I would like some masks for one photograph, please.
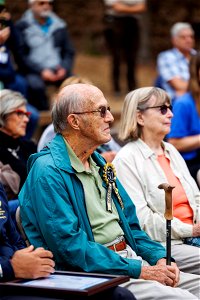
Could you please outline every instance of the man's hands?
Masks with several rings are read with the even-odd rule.
[[[60,67],[58,67],[56,71],[53,71],[49,69],[45,69],[41,72],[41,76],[43,80],[51,82],[54,82],[59,81],[64,79],[66,75],[66,70],[64,68]]]
[[[3,29],[0,28],[0,44],[4,44],[6,42],[10,35],[10,29],[11,28],[7,27]]]
[[[43,249],[45,248],[38,248],[34,250],[34,248],[32,245],[27,248],[20,250],[16,251],[13,256],[11,260],[11,264],[13,268],[15,274],[15,278],[34,279],[41,277],[47,277],[52,273],[54,273],[54,268],[55,264],[53,260],[52,261],[53,255],[50,251],[46,250]]]
[[[139,278],[141,279],[150,280],[154,280],[159,282],[164,285],[168,286],[175,287],[177,286],[180,278],[179,277],[180,272],[176,264],[172,262],[172,266],[166,265],[166,260],[164,259],[160,259],[155,266],[146,266],[142,267],[141,273]]]

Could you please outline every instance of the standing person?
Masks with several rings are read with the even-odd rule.
[[[124,59],[126,66],[126,71],[127,87],[129,91],[135,88],[137,84],[136,82],[135,73],[136,62],[140,39],[139,38],[139,32],[140,30],[138,20],[139,14],[146,10],[146,5],[145,0],[104,0],[105,8],[105,36],[107,44],[111,54],[112,74],[112,82],[114,91],[117,96],[121,92],[120,82],[120,72],[122,65]]]
[[[0,86],[0,90],[4,88],[16,91],[21,93],[28,100],[28,85],[26,80],[24,76],[20,72],[23,68],[22,52],[21,49],[20,37],[12,21],[10,12],[6,8],[5,1],[1,0],[0,3],[0,80],[4,86]],[[39,114],[36,108],[31,105],[27,102],[27,109],[31,112],[31,116],[30,121],[27,127],[27,130],[25,138],[29,140],[32,136],[38,124]]]
[[[53,252],[57,269],[65,269],[82,270],[86,272],[91,272],[128,275],[132,278],[128,283],[122,284],[133,293],[137,299],[160,299],[161,294],[163,299],[197,299],[199,295],[200,276],[192,274],[180,273],[175,261],[171,266],[166,265],[166,252],[163,246],[149,238],[140,228],[133,203],[115,176],[115,171],[111,163],[106,164],[104,159],[94,150],[100,145],[107,142],[111,139],[110,130],[110,125],[113,121],[113,117],[109,109],[107,101],[102,93],[97,87],[86,84],[72,84],[63,88],[58,94],[52,110],[52,117],[55,130],[57,134],[50,144],[39,153],[32,155],[28,163],[29,175],[19,195],[22,222],[29,241],[36,246],[42,246],[49,249]],[[40,197],[37,196],[40,190]]]
[[[173,114],[171,110],[171,102],[169,97],[165,91],[159,88],[145,87],[131,92],[126,96],[122,113],[119,135],[120,139],[129,141],[118,153],[113,162],[117,171],[118,177],[136,206],[138,216],[141,226],[153,240],[161,242],[165,245],[166,237],[166,221],[164,217],[165,205],[165,193],[157,187],[163,183],[168,183],[175,187],[172,192],[173,204],[173,219],[171,223],[172,235],[172,255],[175,259],[181,271],[191,273],[200,274],[199,262],[200,248],[200,209],[199,205],[200,197],[200,192],[186,165],[184,160],[180,154],[173,145],[163,141],[165,135],[169,133]],[[198,247],[191,246],[186,244],[192,242]]]
[[[19,278],[28,279],[34,279],[42,277],[48,277],[52,273],[54,273],[54,261],[52,260],[53,256],[51,252],[40,248],[35,249],[32,245],[25,249],[25,244],[18,232],[11,218],[5,193],[2,185],[0,182],[0,216],[1,214],[0,223],[0,230],[1,234],[0,245],[0,281],[7,281]],[[117,287],[98,294],[91,298],[91,300],[102,299],[102,297],[113,300],[136,300],[133,295],[123,288]],[[39,297],[31,296],[31,293],[25,296],[21,295],[16,295],[5,287],[1,286],[0,300],[57,300],[53,298]],[[70,300],[83,300],[84,298],[70,295]]]
[[[171,122],[171,128],[170,132],[167,136],[169,142],[173,144],[180,152],[184,159],[188,167],[191,174],[196,181],[200,188],[200,52],[196,53],[198,54],[192,56],[190,63],[190,78],[189,83],[188,92],[183,95],[176,100],[173,107],[173,113],[174,115]]]
[[[172,27],[170,31],[171,35],[171,40],[173,48],[162,52],[158,55],[157,64],[158,75],[161,87],[166,90],[173,102],[178,96],[182,95],[186,92],[188,88],[189,74],[189,62],[192,55],[197,52],[193,49],[195,44],[194,35],[194,31],[192,27],[189,23],[181,22],[176,22]]]
[[[24,72],[28,81],[30,101],[34,106],[41,110],[48,109],[48,101],[45,90],[46,90],[46,84],[58,85],[58,87],[65,78],[71,75],[73,63],[74,52],[68,32],[66,23],[55,14],[52,10],[52,4],[53,0],[46,0],[42,1],[38,0],[28,0],[29,8],[22,17],[16,24],[16,26],[21,35],[21,39],[23,52],[22,58],[24,62]]]

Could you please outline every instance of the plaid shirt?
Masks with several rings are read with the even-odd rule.
[[[158,55],[157,65],[158,69],[158,73],[161,81],[161,85],[166,91],[173,100],[176,96],[176,91],[171,86],[168,82],[170,80],[175,77],[178,77],[186,81],[188,81],[190,76],[189,71],[189,62],[185,57],[177,48],[175,48],[162,52]],[[191,55],[193,55],[197,52],[193,49],[191,49]]]

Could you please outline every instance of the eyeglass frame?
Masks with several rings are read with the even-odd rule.
[[[166,115],[168,110],[169,109],[172,113],[172,108],[173,108],[171,104],[168,106],[165,104],[162,105],[149,107],[143,109],[139,108],[138,109],[138,110],[143,111],[147,110],[148,109],[156,108],[160,108],[160,111],[162,115]],[[163,111],[163,109],[165,110],[167,111]]]
[[[22,109],[17,109],[9,113],[16,113],[19,118],[21,119],[25,116],[29,119],[30,119],[31,113],[31,112],[20,110]]]
[[[105,118],[108,110],[109,112],[111,111],[110,106],[106,107],[107,106],[101,106],[99,109],[91,111],[77,112],[73,112],[70,114],[82,114],[93,113],[98,112],[100,113],[100,117],[103,118]],[[102,112],[102,109],[105,109],[105,112]]]

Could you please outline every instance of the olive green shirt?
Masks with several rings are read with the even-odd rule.
[[[105,244],[110,242],[114,240],[119,236],[125,235],[124,234],[119,224],[119,217],[113,201],[112,203],[112,213],[106,210],[106,191],[102,184],[102,179],[99,173],[99,168],[90,156],[89,161],[90,169],[86,169],[82,163],[65,140],[72,167],[73,167],[76,172],[76,175],[82,183],[84,191],[87,211],[95,241],[101,244]]]

